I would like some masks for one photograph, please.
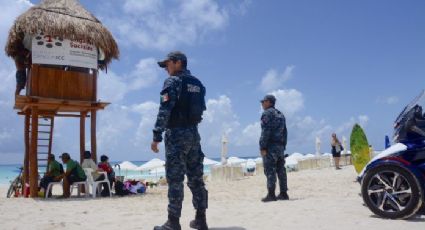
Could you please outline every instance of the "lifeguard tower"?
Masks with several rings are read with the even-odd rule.
[[[117,59],[119,55],[118,47],[112,35],[102,24],[99,20],[81,6],[77,0],[44,0],[38,5],[34,6],[18,17],[10,30],[8,40],[5,51],[8,56],[15,58],[20,54],[20,50],[26,41],[30,45],[31,61],[27,68],[27,78],[25,94],[16,96],[14,109],[21,115],[25,117],[24,132],[25,153],[24,162],[24,181],[30,185],[30,197],[36,197],[38,186],[38,170],[42,167],[47,167],[47,160],[52,148],[54,124],[55,117],[80,118],[80,162],[83,158],[83,154],[86,149],[85,142],[85,126],[86,118],[90,118],[91,135],[90,139],[92,156],[95,161],[97,156],[96,145],[96,115],[97,111],[105,108],[109,103],[100,101],[97,97],[97,85],[98,69],[105,69],[113,58]]]

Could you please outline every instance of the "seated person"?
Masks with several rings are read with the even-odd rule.
[[[44,194],[47,189],[49,183],[53,182],[57,182],[61,180],[60,175],[64,173],[63,166],[59,162],[55,160],[55,156],[51,153],[48,158],[48,168],[42,179],[41,178],[40,183],[39,188],[40,186],[39,196],[45,197],[44,196]],[[50,197],[51,195],[51,190],[49,195]]]
[[[103,171],[107,172],[108,179],[112,188],[113,185],[114,180],[115,182],[115,174],[112,167],[111,166],[108,161],[109,158],[105,155],[102,155],[100,158],[101,162],[98,165],[98,167],[102,169]],[[102,192],[102,196],[109,195],[109,188],[104,183],[104,188]]]
[[[97,181],[104,180],[104,175],[97,172],[103,171],[103,170],[97,166],[93,159],[91,159],[91,152],[89,151],[85,151],[84,154],[84,159],[81,166],[82,166],[83,170],[85,168],[90,168],[93,170],[92,175],[94,181]]]
[[[63,153],[60,158],[61,158],[63,163],[66,164],[66,172],[59,177],[63,178],[63,197],[65,198],[69,198],[70,196],[70,185],[75,182],[79,182],[84,181],[87,179],[83,169],[82,168],[79,163],[71,159],[69,154],[67,153]]]

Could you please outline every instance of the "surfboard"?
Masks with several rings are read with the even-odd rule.
[[[357,173],[360,173],[362,170],[370,160],[369,147],[369,145],[365,134],[363,130],[360,125],[356,124],[353,127],[350,138],[350,145],[352,161],[354,166]]]

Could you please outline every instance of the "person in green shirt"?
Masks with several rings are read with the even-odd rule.
[[[46,172],[43,177],[40,181],[40,188],[41,196],[44,196],[44,192],[45,192],[47,188],[49,183],[54,182],[60,181],[61,179],[60,174],[64,173],[62,165],[57,161],[55,160],[55,156],[51,153],[48,158],[48,167]]]
[[[63,153],[60,158],[62,159],[62,161],[66,166],[66,172],[65,172],[59,177],[63,178],[63,197],[65,198],[69,198],[70,196],[70,185],[75,182],[85,181],[87,179],[83,169],[82,168],[79,163],[71,159],[69,154],[67,153]]]

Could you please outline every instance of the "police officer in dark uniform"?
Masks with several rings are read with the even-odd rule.
[[[283,114],[278,110],[275,107],[276,98],[272,95],[267,95],[261,101],[264,111],[261,117],[261,126],[262,130],[259,144],[264,166],[264,172],[267,178],[268,195],[261,200],[265,202],[280,200],[288,200],[289,198],[287,192],[287,178],[285,166],[285,158],[284,151],[286,147],[287,139],[287,132],[285,118]],[[279,180],[280,190],[280,194],[276,197],[275,193],[276,183],[276,174]]]
[[[155,152],[158,152],[158,143],[162,141],[162,132],[165,131],[166,177],[169,186],[168,191],[168,219],[166,223],[161,226],[156,226],[153,230],[180,230],[181,228],[179,221],[181,214],[184,187],[183,182],[186,173],[188,181],[187,183],[193,195],[192,202],[196,211],[195,220],[190,222],[190,227],[196,229],[208,229],[205,212],[208,206],[208,194],[203,179],[203,163],[204,155],[201,149],[200,138],[197,125],[201,122],[203,113],[206,109],[205,102],[205,88],[199,80],[191,74],[187,67],[187,58],[182,52],[176,51],[168,54],[166,59],[158,63],[159,66],[167,71],[170,77],[165,80],[163,88],[160,94],[161,98],[160,106],[157,118],[153,132],[153,141],[150,148]]]

